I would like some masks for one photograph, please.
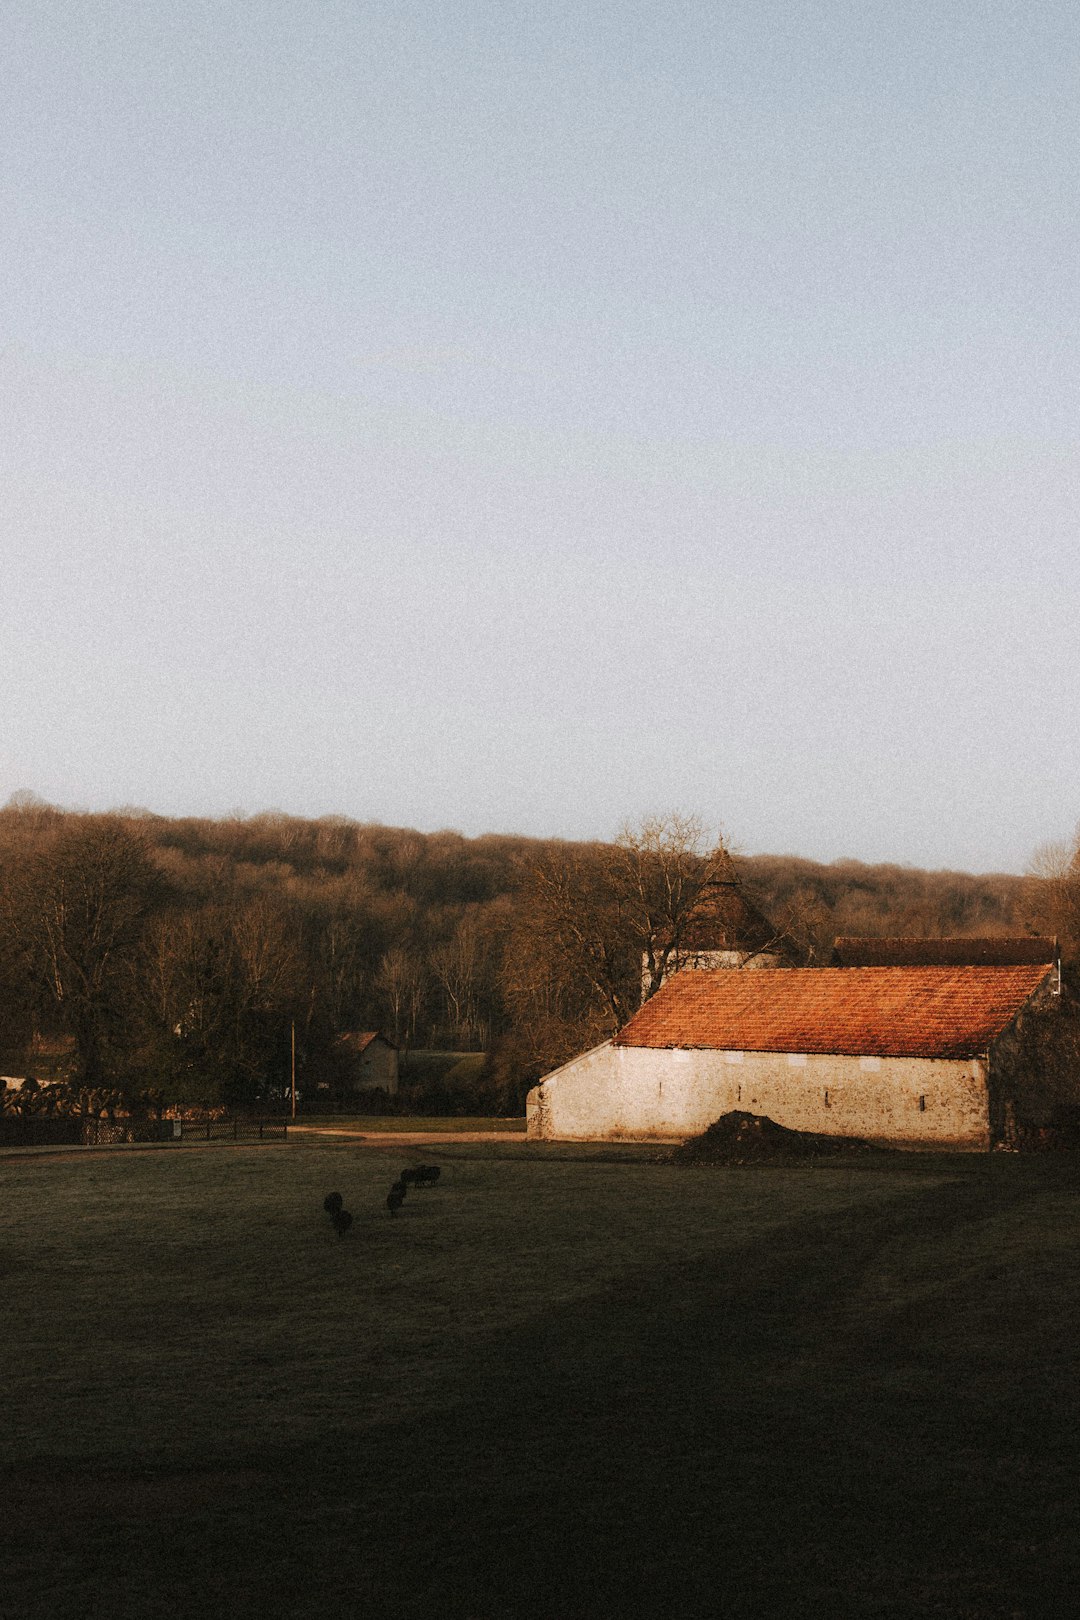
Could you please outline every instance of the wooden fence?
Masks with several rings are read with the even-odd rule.
[[[11,1115],[0,1115],[0,1146],[84,1145],[98,1147],[129,1143],[287,1140],[288,1121],[281,1118],[228,1117],[205,1120],[90,1119],[68,1116]]]
[[[257,1119],[238,1116],[205,1120],[168,1120],[161,1122],[167,1129],[167,1138],[189,1141],[213,1141],[226,1140],[239,1141],[287,1139],[288,1121],[282,1118]]]

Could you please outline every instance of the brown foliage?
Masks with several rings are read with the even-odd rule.
[[[39,841],[10,866],[4,888],[5,924],[18,950],[29,994],[37,1006],[52,1013],[74,1040],[79,1083],[90,1088],[100,1086],[115,1066],[117,1048],[123,1044],[124,1000],[130,997],[143,926],[155,902],[158,878],[145,841],[136,830],[114,817],[67,818],[45,828]]]
[[[1070,965],[1080,964],[1080,827],[1069,843],[1045,843],[1036,850],[1029,869],[1025,898],[1033,920],[1039,925],[1039,930],[1059,939],[1063,960]]]
[[[29,1073],[23,1050],[33,1030],[73,1031],[79,979],[64,956],[81,959],[81,948],[53,950],[42,922],[27,923],[27,895],[61,881],[56,860],[83,838],[141,854],[126,879],[117,867],[100,922],[118,931],[102,962],[84,962],[95,1013],[83,1033],[83,1068],[197,1075],[217,1050],[220,1072],[242,1070],[252,1086],[281,1071],[288,1021],[296,1017],[301,1086],[342,1030],[386,1027],[406,1044],[498,1048],[500,1076],[507,1089],[608,1036],[635,1010],[641,995],[643,957],[649,990],[658,984],[696,897],[724,849],[691,818],[657,817],[606,845],[441,833],[431,835],[329,817],[311,821],[276,813],[215,821],[126,814],[98,817],[64,813],[25,796],[0,814],[0,1046]],[[748,892],[805,961],[826,962],[834,935],[1006,933],[1021,931],[1030,920],[1080,944],[1074,848],[1058,877],[976,876],[846,862],[826,866],[792,857],[750,856],[735,863]]]

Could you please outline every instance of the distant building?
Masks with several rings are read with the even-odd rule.
[[[865,1138],[898,1146],[980,1150],[1014,1138],[1018,1129],[1050,1124],[1059,1105],[1080,1103],[1080,1078],[1076,1064],[1076,1018],[1063,1008],[1056,968],[1040,961],[1029,965],[857,967],[752,972],[682,972],[665,984],[613,1039],[545,1076],[527,1098],[528,1130],[532,1137],[561,1139],[680,1138],[699,1132],[726,1112],[737,1109],[762,1114],[791,1129]]]
[[[834,943],[832,959],[834,967],[942,966],[1009,966],[1058,964],[1060,957],[1058,942],[1050,937],[953,937],[927,938],[838,936]]]
[[[335,1044],[335,1066],[339,1079],[339,1089],[344,1093],[380,1089],[393,1094],[398,1090],[398,1052],[393,1042],[379,1032],[349,1032],[340,1036]]]
[[[674,974],[688,969],[695,970],[787,967],[790,961],[781,934],[747,896],[730,859],[726,857],[718,875],[704,886],[696,904],[684,923],[664,974],[664,983]],[[647,958],[643,958],[643,998],[649,988]]]

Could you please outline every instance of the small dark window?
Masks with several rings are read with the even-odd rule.
[[[824,1092],[824,1107],[831,1107],[829,1095],[829,1091],[826,1089]]]
[[[924,1095],[919,1097],[919,1111],[926,1111],[926,1098]]]

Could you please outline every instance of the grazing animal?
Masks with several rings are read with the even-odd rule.
[[[331,1192],[324,1198],[323,1205],[324,1210],[333,1218],[343,1209],[343,1196],[338,1192]]]
[[[416,1186],[433,1185],[439,1178],[441,1172],[438,1166],[421,1165],[414,1168],[403,1171],[401,1178],[402,1182]]]
[[[394,1216],[400,1208],[404,1201],[404,1191],[398,1191],[395,1186],[388,1195],[386,1200],[386,1204],[391,1216]]]
[[[407,1191],[407,1184],[404,1175],[392,1184],[391,1191],[400,1194],[403,1199]]]
[[[353,1215],[347,1210],[342,1208],[334,1211],[332,1217],[333,1224],[339,1238],[343,1238],[353,1223]]]

